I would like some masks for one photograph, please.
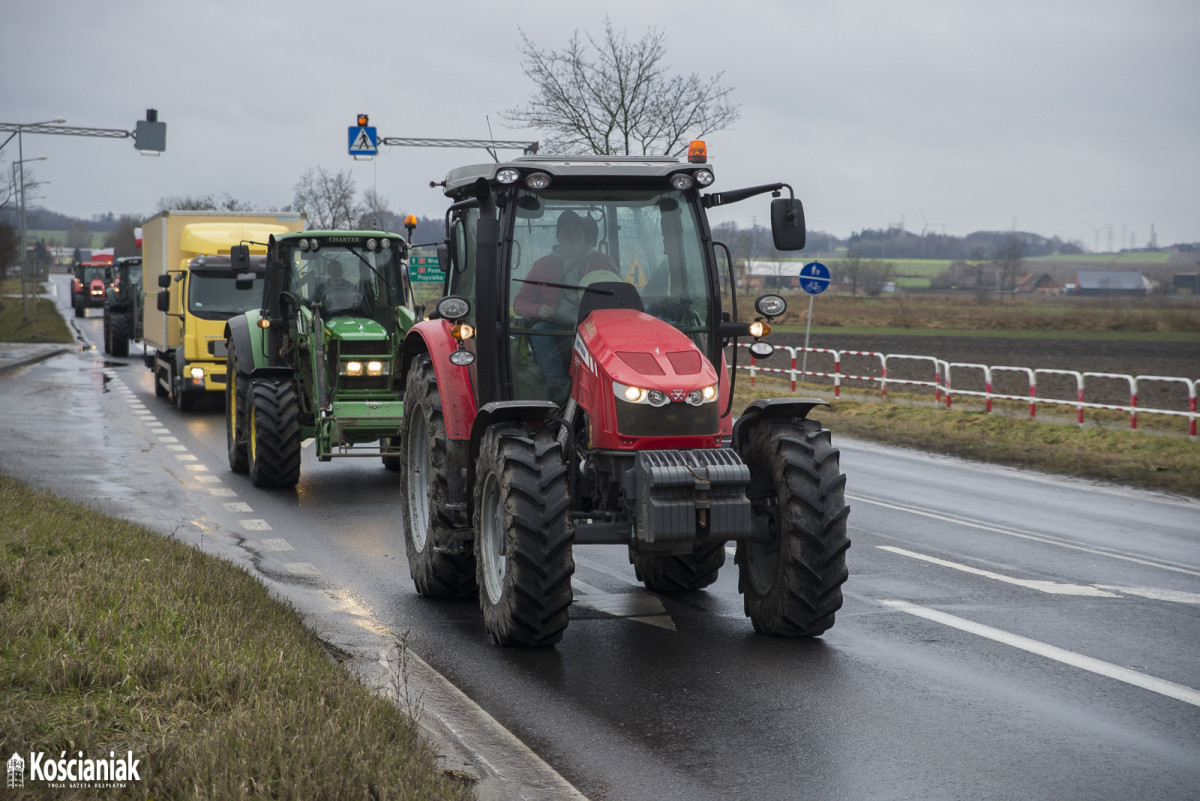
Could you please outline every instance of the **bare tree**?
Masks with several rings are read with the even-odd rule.
[[[68,247],[84,249],[91,248],[92,238],[92,233],[87,223],[78,220],[72,223],[66,234],[66,242]]]
[[[349,228],[364,213],[364,207],[355,203],[355,183],[350,173],[345,171],[334,174],[319,166],[306,171],[294,187],[294,199],[292,205],[295,211],[306,215],[309,227],[315,229],[333,230]]]
[[[562,50],[548,50],[535,44],[522,32],[523,71],[536,85],[536,93],[527,106],[506,111],[505,118],[528,128],[538,128],[547,134],[547,151],[607,155],[682,154],[690,140],[730,127],[741,115],[730,97],[733,88],[720,86],[721,72],[706,80],[696,74],[671,76],[664,61],[667,50],[665,33],[651,28],[636,42],[629,41],[624,31],[616,32],[606,16],[603,37],[599,40],[591,35],[581,38],[577,30]]]
[[[235,199],[228,193],[223,193],[219,199],[212,194],[194,195],[173,195],[160,198],[157,203],[158,211],[178,210],[191,211],[216,211],[229,213],[250,212],[255,211],[253,204]]]
[[[141,224],[140,218],[124,215],[117,220],[112,231],[105,238],[104,247],[113,247],[115,256],[120,257],[138,256],[135,231]]]
[[[1010,235],[997,254],[997,260],[1000,264],[1002,269],[1001,290],[1007,290],[1009,294],[1015,291],[1017,272],[1022,264],[1024,252],[1024,243],[1015,235]]]
[[[848,247],[846,258],[833,262],[831,272],[834,279],[839,282],[843,283],[850,282],[852,290],[852,295],[856,295],[862,275],[865,261],[860,245],[856,243]]]

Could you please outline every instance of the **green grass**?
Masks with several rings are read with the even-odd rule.
[[[0,342],[19,343],[45,342],[50,343],[72,343],[74,339],[66,323],[60,315],[52,299],[38,298],[35,314],[25,315],[20,279],[0,279]]]
[[[238,567],[173,540],[26,487],[0,475],[0,672],[0,751],[93,757],[130,751],[142,762],[132,795],[153,798],[377,798],[464,799],[471,796],[458,779],[441,774],[415,723],[392,702],[371,692],[334,661],[294,610],[273,598],[261,582]],[[54,798],[95,796],[65,791]]]

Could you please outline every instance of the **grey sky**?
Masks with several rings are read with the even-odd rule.
[[[605,13],[634,39],[652,25],[666,32],[674,72],[723,73],[742,109],[736,128],[707,137],[719,189],[783,180],[805,201],[810,227],[840,235],[892,225],[963,235],[976,230],[1021,229],[1095,246],[1098,227],[1100,247],[1147,244],[1153,223],[1160,244],[1200,241],[1200,4],[1194,0],[949,2],[619,1],[592,4],[535,0],[432,2],[220,0],[186,3],[134,0],[4,0],[0,122],[25,123],[65,116],[69,125],[130,129],[153,106],[168,125],[168,150],[159,158],[140,156],[129,141],[26,135],[24,156],[49,159],[27,165],[44,184],[34,189],[35,203],[70,215],[151,214],[162,196],[226,193],[263,208],[288,204],[300,174],[314,166],[351,171],[360,190],[375,187],[395,212],[440,217],[447,202],[430,184],[458,164],[489,160],[483,151],[387,147],[375,161],[353,161],[347,154],[347,127],[364,111],[384,137],[487,138],[489,116],[496,139],[539,139],[538,132],[505,127],[501,112],[527,101],[534,89],[520,68],[520,30],[547,47],[561,46],[575,30],[601,32]],[[720,210],[717,219],[765,218],[767,205],[761,198]],[[3,168],[17,158],[15,139],[0,155]]]

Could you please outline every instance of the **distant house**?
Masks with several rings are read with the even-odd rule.
[[[1038,274],[1030,273],[1019,279],[1016,286],[1016,293],[1042,295],[1060,295],[1063,291],[1063,285],[1055,280],[1048,274],[1044,273]]]
[[[1176,293],[1189,293],[1193,295],[1200,295],[1200,274],[1194,273],[1176,273],[1173,277],[1171,292]]]
[[[1076,294],[1084,296],[1146,296],[1149,292],[1152,286],[1139,271],[1123,270],[1078,270],[1076,274]]]

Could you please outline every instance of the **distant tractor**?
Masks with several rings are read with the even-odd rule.
[[[142,336],[143,316],[142,312],[143,294],[142,257],[125,257],[117,259],[106,268],[106,288],[103,331],[104,351],[113,356],[128,357],[130,340],[140,340]]]
[[[654,157],[535,156],[453,170],[441,186],[452,202],[441,260],[447,274],[444,299],[404,339],[405,404],[401,441],[402,508],[410,573],[418,592],[434,598],[478,595],[487,632],[502,646],[540,646],[558,642],[568,624],[575,544],[625,545],[639,581],[655,592],[693,592],[714,583],[726,558],[726,543],[734,542],[745,611],[757,632],[788,636],[817,636],[833,626],[847,572],[847,514],[839,457],[828,432],[807,416],[822,400],[789,398],[753,402],[733,421],[731,371],[724,349],[746,336],[756,357],[769,357],[773,348],[761,338],[787,306],[778,294],[756,299],[757,320],[740,323],[735,305],[722,297],[722,277],[736,288],[729,248],[713,240],[705,210],[769,192],[775,249],[797,251],[805,245],[804,209],[785,183],[708,193],[715,176],[698,141],[686,161]]]
[[[102,261],[82,261],[75,264],[73,270],[73,279],[71,285],[71,300],[75,317],[80,318],[85,317],[87,308],[103,308],[105,300],[105,271],[110,262]]]
[[[399,431],[404,406],[398,354],[402,336],[416,321],[407,269],[409,242],[401,235],[377,231],[307,231],[273,236],[268,244],[262,308],[231,318],[225,329],[227,354],[226,425],[229,465],[234,472],[247,472],[255,486],[282,489],[297,484],[300,474],[302,440],[313,438],[319,461],[340,457],[376,457],[390,470],[400,469]]]

